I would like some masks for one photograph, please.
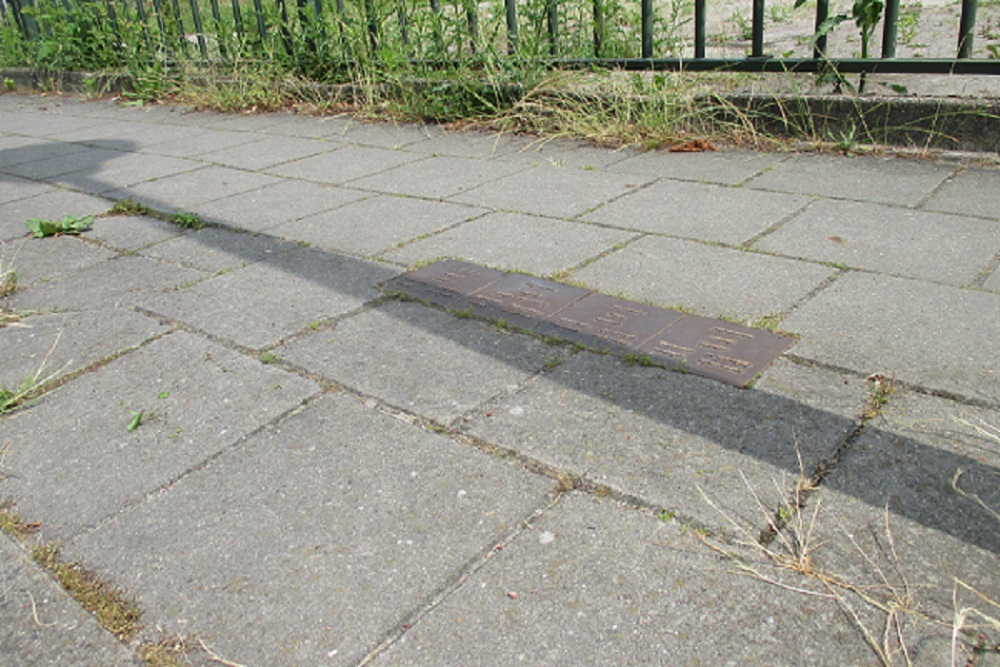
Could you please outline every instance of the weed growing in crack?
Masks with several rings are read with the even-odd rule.
[[[150,208],[143,204],[129,198],[115,202],[105,215],[121,215],[134,216],[147,215],[151,213]]]
[[[22,407],[39,398],[49,391],[48,386],[65,370],[66,366],[54,372],[47,372],[48,362],[58,343],[61,333],[60,333],[34,373],[24,379],[11,389],[0,383],[0,415],[8,414]]]
[[[862,421],[870,421],[879,415],[884,407],[888,402],[895,390],[895,377],[885,375],[881,373],[875,373],[868,376],[867,380],[868,384],[868,396],[861,414]]]
[[[32,233],[34,238],[40,238],[63,235],[78,235],[89,228],[93,221],[93,216],[75,217],[77,216],[68,215],[60,220],[35,218],[27,220],[25,224]]]
[[[95,616],[102,626],[123,641],[127,641],[134,637],[139,628],[140,612],[135,602],[127,598],[125,594],[100,577],[94,572],[84,568],[78,563],[68,563],[61,557],[59,546],[50,543],[34,547],[31,554],[34,561],[54,576],[68,593],[86,609]]]
[[[196,213],[188,212],[179,209],[169,217],[170,221],[185,229],[189,229],[196,230],[204,228],[205,224]]]
[[[24,539],[29,535],[37,531],[40,527],[40,523],[36,522],[25,522],[21,517],[14,509],[13,501],[9,499],[0,502],[0,531],[9,535],[19,541]]]

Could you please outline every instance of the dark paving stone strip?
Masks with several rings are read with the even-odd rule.
[[[443,307],[460,311],[470,310],[474,315],[544,335],[553,336],[595,349],[625,355],[639,355],[655,364],[692,373],[738,386],[746,386],[795,342],[794,338],[736,324],[629,301],[545,279],[514,273],[506,273],[455,260],[442,260],[395,278],[385,285],[386,292],[399,293]]]

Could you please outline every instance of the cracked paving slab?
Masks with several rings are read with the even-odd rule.
[[[687,529],[611,501],[573,493],[559,502],[485,564],[479,572],[409,629],[373,662],[377,665],[499,665],[516,664],[605,665],[871,665],[874,657],[833,601],[804,595],[735,574]]]
[[[0,482],[0,497],[14,497],[25,520],[41,520],[46,539],[65,539],[95,525],[199,465],[318,391],[316,384],[183,332],[174,332],[77,379],[40,399],[35,405],[0,420],[0,443],[6,445],[5,476]],[[137,411],[142,411],[142,423],[132,432],[127,428]]]
[[[742,390],[691,375],[633,366],[609,356],[579,353],[516,393],[479,410],[461,427],[465,433],[615,489],[705,525],[720,525],[721,518],[698,489],[727,511],[743,514],[748,508],[742,496],[741,476],[760,491],[768,506],[775,506],[800,473],[799,452],[806,470],[833,453],[850,432],[863,399],[854,385],[822,371],[785,364],[770,370],[766,377],[775,377],[767,389]],[[822,409],[799,401],[798,393],[811,394]],[[792,388],[788,396],[782,394],[784,385]]]
[[[217,276],[188,288],[142,300],[143,307],[247,347],[257,349],[275,344],[317,322],[345,313],[380,295],[374,285],[395,275],[395,271],[380,265],[310,248],[301,248],[279,241],[275,251],[267,260]]]
[[[0,642],[0,655],[9,667],[39,667],[45,665],[73,665],[77,667],[138,667],[144,663],[129,648],[100,626],[94,617],[83,609],[50,577],[41,571],[23,550],[5,535],[0,534]]]
[[[284,359],[371,396],[442,423],[448,423],[493,397],[512,390],[529,377],[541,371],[548,360],[562,359],[562,351],[528,336],[505,333],[482,321],[457,318],[449,314],[414,303],[387,303],[378,308],[340,322],[333,328],[303,337],[275,350]]]
[[[241,445],[131,511],[67,545],[70,552],[119,579],[125,588],[141,597],[147,619],[169,632],[195,633],[227,659],[246,665],[308,664],[355,665],[397,627],[492,550],[549,499],[554,483],[373,408],[350,396],[337,394],[321,397],[293,416],[256,434]]]
[[[782,322],[782,327],[802,335],[794,354],[819,362],[853,370],[864,375],[881,372],[913,385],[1000,405],[1000,319],[1000,295],[887,276],[848,272]]]

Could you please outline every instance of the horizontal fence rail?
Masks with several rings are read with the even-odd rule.
[[[318,70],[328,63],[349,63],[362,57],[385,58],[389,45],[409,61],[442,67],[476,57],[491,49],[505,57],[528,58],[561,68],[614,68],[628,70],[662,70],[770,72],[915,73],[1000,75],[1000,58],[973,57],[976,29],[977,0],[962,0],[953,57],[897,58],[900,0],[866,0],[873,9],[864,27],[859,16],[831,15],[830,0],[815,0],[814,34],[807,36],[812,53],[807,56],[776,56],[765,52],[765,0],[750,0],[749,49],[744,57],[708,57],[708,0],[691,0],[691,16],[680,20],[674,0],[672,17],[659,16],[653,0],[634,0],[634,9],[617,0],[499,0],[493,4],[461,0],[255,0],[0,0],[0,21],[4,27],[0,39],[22,38],[28,45],[74,33],[97,50],[102,40],[111,52],[141,53],[165,61],[195,52],[204,61],[225,61],[240,49],[277,50],[311,62]],[[839,23],[852,30],[861,29],[861,57],[833,57],[828,52],[828,36]],[[880,54],[868,54],[868,44],[880,22]]]

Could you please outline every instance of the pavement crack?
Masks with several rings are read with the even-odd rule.
[[[558,488],[553,494],[527,513],[514,527],[497,542],[486,545],[481,551],[470,558],[456,570],[454,574],[413,609],[403,615],[399,623],[385,634],[380,642],[358,663],[360,667],[371,664],[378,656],[386,651],[406,633],[458,591],[494,557],[514,542],[540,518],[558,505],[566,494],[565,490]]]

